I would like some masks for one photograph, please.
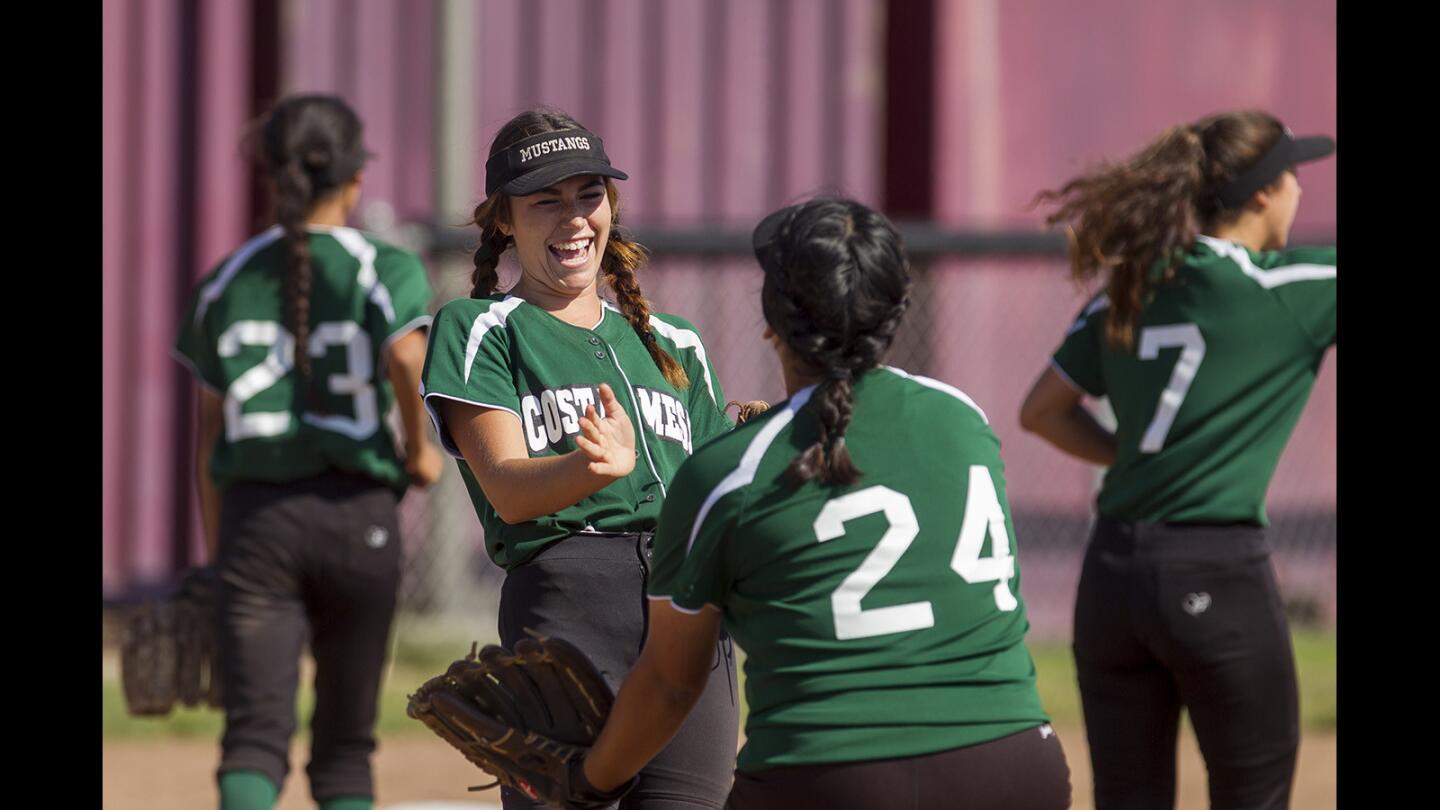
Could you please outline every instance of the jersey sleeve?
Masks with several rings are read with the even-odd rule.
[[[717,373],[697,329],[685,319],[668,314],[656,319],[669,328],[660,332],[676,346],[677,359],[685,370],[690,382],[686,406],[691,418],[693,444],[695,448],[714,437],[728,432],[735,426],[725,413],[726,399]]]
[[[449,399],[510,412],[519,417],[520,404],[510,360],[509,339],[503,320],[487,308],[478,308],[471,299],[458,299],[441,308],[431,325],[421,386],[425,404],[444,448],[457,459],[463,457],[451,436],[436,405],[439,399]]]
[[[1266,275],[1273,281],[1272,292],[1316,348],[1321,349],[1336,344],[1336,249],[1332,248],[1300,248],[1261,255],[1259,263],[1269,271]]]
[[[367,303],[367,330],[381,342],[382,350],[395,340],[415,329],[427,327],[431,321],[429,308],[432,292],[423,263],[414,253],[386,246],[381,248],[376,259],[376,283],[369,295]]]
[[[705,476],[703,460],[693,456],[679,468],[662,508],[655,537],[649,585],[649,597],[668,599],[681,611],[696,613],[707,603],[723,609],[737,569],[731,540],[744,489],[724,492],[723,480],[714,481],[718,476]]]
[[[1102,397],[1106,395],[1101,370],[1100,355],[1103,319],[1107,305],[1107,300],[1103,294],[1087,304],[1069,328],[1061,344],[1052,357],[1052,367],[1074,387],[1093,397]]]
[[[208,339],[203,319],[197,319],[197,310],[201,304],[203,285],[194,292],[179,326],[173,353],[177,360],[195,375],[199,383],[217,392],[224,392],[226,385],[217,354],[215,341]]]

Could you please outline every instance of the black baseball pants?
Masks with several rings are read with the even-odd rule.
[[[525,629],[566,639],[586,653],[616,692],[639,657],[647,632],[650,534],[646,533],[577,534],[546,547],[528,562],[509,571],[502,589],[499,623],[502,643],[509,647],[526,636]],[[623,810],[687,810],[722,807],[731,786],[738,739],[738,696],[732,642],[724,635],[717,646],[709,682],[688,718],[668,745],[640,773],[640,783],[618,805]],[[508,789],[501,789],[504,810],[546,807]]]
[[[938,807],[959,810],[1063,810],[1071,805],[1069,770],[1060,741],[1048,724],[983,743],[921,756],[841,763],[783,766],[750,772],[739,771],[725,810],[933,810]]]
[[[1208,771],[1211,806],[1217,810],[1287,807],[1299,742],[1298,691],[1291,642],[1264,529],[1253,525],[1126,524],[1102,518],[1097,524],[1083,564],[1075,613],[1073,646],[1093,769],[1096,810],[1174,807],[1177,733],[1181,706],[1187,708]]]
[[[315,662],[315,706],[311,721],[311,758],[306,770],[316,802],[346,796],[373,796],[371,765],[379,687],[400,576],[401,548],[394,491],[370,478],[336,472],[286,484],[236,483],[223,493],[218,562],[219,653],[226,714],[219,773],[243,769],[263,773],[282,788],[288,769],[290,740],[295,728],[300,655],[308,639]]]

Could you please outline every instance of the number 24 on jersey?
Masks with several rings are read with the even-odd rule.
[[[871,514],[883,513],[889,526],[858,568],[847,576],[830,596],[837,639],[845,640],[925,629],[935,625],[930,600],[866,609],[860,606],[863,599],[889,574],[921,530],[909,497],[879,484],[826,501],[813,525],[817,540],[823,543],[845,535],[844,523]],[[968,584],[994,582],[993,595],[997,609],[1004,612],[1014,611],[1019,604],[1008,586],[1016,571],[1003,512],[988,467],[972,464],[962,525],[949,567]],[[992,539],[992,555],[983,559],[980,555],[987,530]]]

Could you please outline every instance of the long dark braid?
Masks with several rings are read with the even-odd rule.
[[[500,257],[513,243],[513,238],[505,234],[499,227],[500,222],[509,222],[509,198],[503,194],[496,194],[481,203],[475,210],[472,221],[481,228],[481,240],[473,254],[472,298],[484,298],[494,293],[499,281],[497,269]]]
[[[632,327],[666,380],[677,389],[684,390],[689,386],[689,377],[677,360],[658,345],[649,323],[651,310],[639,287],[637,272],[647,261],[648,251],[619,228],[619,194],[614,182],[606,177],[605,185],[612,212],[611,230],[601,265],[602,277],[615,293],[617,306]],[[500,256],[513,245],[513,238],[504,234],[498,226],[510,219],[509,198],[502,192],[497,192],[476,206],[471,221],[480,229],[481,237],[473,255],[472,298],[484,298],[494,293],[499,281],[497,269]],[[536,108],[519,114],[503,125],[492,141],[488,155],[492,157],[518,141],[538,134],[584,128],[567,114],[552,108]]]
[[[762,293],[762,306],[767,323],[778,333],[808,374],[821,379],[810,399],[817,415],[818,437],[786,470],[796,485],[815,478],[828,485],[855,483],[862,475],[844,444],[844,435],[853,414],[853,379],[880,364],[908,307],[910,288],[909,265],[898,234],[886,217],[852,200],[821,198],[796,206],[785,216],[774,239]]]
[[[602,264],[602,273],[607,283],[615,294],[618,307],[642,342],[665,379],[678,390],[688,390],[690,381],[683,367],[657,343],[650,324],[651,309],[639,286],[637,272],[648,259],[648,251],[639,243],[631,239],[619,225],[619,200],[613,182],[606,178],[606,186],[613,212],[611,230]]]
[[[339,97],[319,95],[285,97],[260,122],[252,151],[264,166],[275,187],[275,217],[282,230],[287,270],[284,281],[284,324],[295,340],[293,359],[298,378],[297,390],[309,407],[317,406],[317,393],[311,388],[312,364],[308,347],[310,336],[310,306],[313,278],[307,219],[314,206],[355,177],[368,157],[362,138],[362,125],[357,115]]]

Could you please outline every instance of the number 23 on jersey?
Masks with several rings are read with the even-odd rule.
[[[265,320],[240,320],[231,324],[218,338],[217,354],[223,358],[236,357],[243,346],[264,346],[270,349],[263,360],[236,377],[225,392],[224,409],[226,440],[232,443],[244,439],[283,435],[291,429],[291,415],[286,411],[244,411],[245,402],[274,385],[294,368],[294,336],[279,323]],[[371,341],[369,335],[354,321],[333,321],[317,324],[311,332],[308,348],[311,358],[323,357],[331,347],[342,347],[346,350],[347,373],[329,375],[324,383],[331,394],[351,396],[354,416],[303,414],[305,422],[361,441],[370,436],[379,428],[378,403],[372,377]]]

